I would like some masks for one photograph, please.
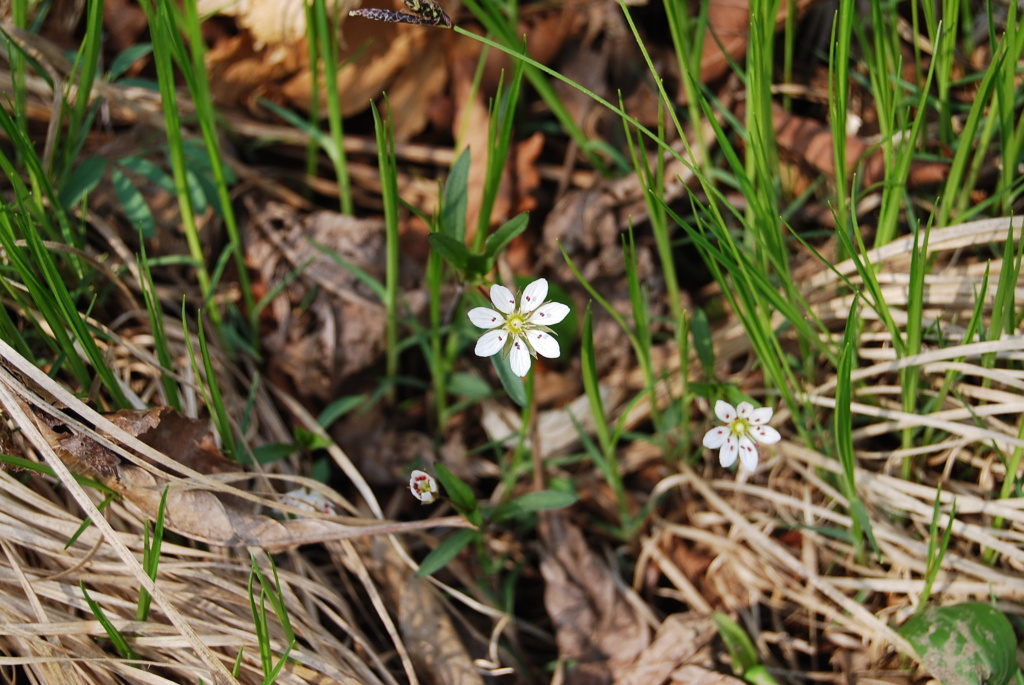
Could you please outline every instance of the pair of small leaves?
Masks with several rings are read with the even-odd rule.
[[[470,487],[443,465],[436,464],[435,473],[452,505],[458,513],[474,524],[477,528],[461,529],[445,540],[424,559],[417,573],[421,577],[428,576],[441,569],[471,543],[482,538],[480,527],[486,522],[500,522],[518,518],[541,511],[569,507],[579,499],[575,492],[547,490],[529,493],[494,507],[482,508]]]
[[[432,232],[428,237],[431,247],[443,258],[463,274],[465,280],[472,282],[490,272],[493,268],[498,256],[512,240],[523,232],[527,227],[529,215],[525,212],[513,218],[488,237],[481,253],[471,252],[464,242],[446,233]]]

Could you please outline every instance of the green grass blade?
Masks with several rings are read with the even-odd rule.
[[[84,598],[91,611],[103,628],[115,649],[120,654],[122,658],[129,660],[136,660],[138,657],[131,648],[126,638],[113,624],[109,619],[100,605],[92,599],[85,587],[84,582],[80,580],[79,585]]]
[[[329,16],[325,0],[312,0],[313,29],[312,34],[317,44],[318,52],[323,61],[323,73],[328,76],[324,81],[329,126],[333,153],[330,157],[335,169],[339,190],[340,209],[342,214],[349,215],[353,214],[353,203],[351,193],[351,180],[348,172],[347,159],[343,144],[344,136],[342,125],[341,98],[335,76],[338,72],[337,15]],[[319,108],[319,102],[312,102],[311,109]]]
[[[385,215],[386,239],[386,260],[384,301],[386,321],[386,374],[388,379],[394,380],[398,373],[398,306],[399,252],[398,213],[399,203],[397,183],[397,170],[394,149],[394,135],[390,117],[385,125],[375,105],[371,101],[378,151],[378,167],[381,179],[382,199]]]

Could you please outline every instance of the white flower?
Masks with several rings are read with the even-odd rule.
[[[749,402],[742,402],[735,408],[727,402],[719,400],[715,406],[715,415],[727,425],[716,427],[704,435],[703,444],[707,449],[720,449],[720,464],[728,469],[735,462],[738,456],[743,467],[752,471],[756,468],[758,460],[758,452],[756,444],[774,444],[780,440],[781,436],[777,430],[767,425],[773,414],[773,409],[765,407],[755,409]]]
[[[415,470],[411,472],[410,483],[410,489],[413,495],[423,504],[429,504],[434,502],[438,495],[438,487],[435,479],[424,471],[419,470]]]
[[[531,283],[524,289],[518,308],[513,293],[506,287],[494,284],[490,290],[490,299],[498,311],[480,306],[469,311],[468,315],[473,324],[481,328],[489,329],[478,341],[474,352],[479,356],[486,357],[491,356],[504,349],[513,372],[521,378],[527,374],[531,365],[531,357],[537,354],[550,358],[558,358],[560,349],[548,326],[561,322],[571,311],[567,305],[555,302],[544,302],[548,289],[548,282],[542,278]]]
[[[323,514],[335,514],[336,511],[333,504],[328,500],[326,496],[319,492],[301,487],[283,494],[280,497],[281,503],[295,508]]]

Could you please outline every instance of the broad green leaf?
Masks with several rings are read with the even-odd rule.
[[[163,168],[150,160],[140,156],[133,155],[119,159],[117,165],[145,178],[159,187],[163,190],[171,194],[176,192],[173,179]]]
[[[498,521],[517,518],[525,514],[539,511],[564,508],[573,505],[579,498],[576,493],[550,490],[543,490],[526,494],[499,506],[495,509],[492,519]]]
[[[194,210],[198,214],[205,213],[208,206],[207,196],[199,175],[192,168],[188,168],[185,172],[186,183]]]
[[[107,80],[111,82],[115,81],[126,72],[135,62],[144,57],[149,55],[152,51],[152,44],[147,42],[137,44],[126,49],[117,56],[112,62],[106,76]]]
[[[468,181],[471,155],[467,147],[459,156],[451,168],[444,190],[444,195],[440,223],[442,233],[453,238],[461,243],[465,241]]]
[[[697,309],[694,313],[690,322],[691,334],[696,352],[706,376],[714,379],[714,350],[709,322],[706,312],[702,309]]]
[[[470,486],[457,477],[446,467],[442,464],[435,464],[435,472],[453,506],[463,516],[475,525],[479,526],[482,522],[482,516],[478,502]]]
[[[460,529],[431,552],[421,563],[416,575],[420,577],[427,577],[445,566],[480,534],[476,529]]]
[[[475,400],[483,399],[489,397],[492,391],[490,385],[483,379],[478,376],[466,373],[457,372],[451,374],[448,378],[447,391],[451,393],[468,399]]]
[[[434,232],[428,235],[428,240],[431,246],[437,253],[454,267],[460,270],[465,270],[472,255],[464,243],[446,234]]]
[[[83,160],[74,170],[67,179],[59,193],[58,199],[63,209],[70,209],[80,202],[85,195],[96,187],[102,179],[106,169],[106,160],[100,157],[94,157]]]
[[[486,239],[483,254],[488,261],[493,262],[507,245],[527,228],[529,216],[528,212],[522,212],[507,222]]]
[[[120,169],[114,168],[112,172],[112,181],[115,193],[126,215],[131,222],[133,227],[146,239],[152,239],[155,234],[155,221],[144,195]]]
[[[492,356],[490,359],[496,370],[503,387],[511,399],[520,407],[526,407],[528,400],[522,379],[513,373],[507,359],[503,359],[503,354],[499,353]]]
[[[252,457],[260,464],[268,464],[286,458],[297,451],[297,446],[289,443],[268,443],[252,449]]]
[[[294,434],[297,444],[308,451],[314,451],[326,448],[332,444],[332,440],[328,437],[323,435],[318,432],[314,432],[297,426],[294,430]]]
[[[732,668],[734,673],[741,675],[760,664],[756,650],[749,636],[734,620],[724,613],[717,611],[712,614],[713,621],[732,659]]]
[[[336,421],[346,414],[360,407],[365,406],[368,402],[368,395],[365,393],[361,394],[342,397],[329,404],[320,414],[317,418],[318,424],[324,428],[328,428]]]
[[[1017,642],[1011,624],[1003,613],[986,603],[975,602],[943,607],[930,607],[912,617],[899,629],[899,633],[910,642],[930,672],[945,685],[1007,685],[1017,670],[1016,657]]]

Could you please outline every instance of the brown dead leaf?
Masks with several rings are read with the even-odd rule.
[[[139,410],[121,410],[105,416],[111,423],[159,452],[173,457],[176,462],[187,468],[202,474],[211,475],[238,471],[238,464],[224,456],[218,448],[208,421],[202,421],[184,416],[169,406]],[[120,457],[85,433],[74,432],[71,426],[46,413],[36,413],[41,432],[74,472],[99,475],[103,479],[116,478],[123,463]]]
[[[773,123],[780,152],[792,160],[808,165],[818,173],[834,179],[835,175],[835,158],[832,132],[830,127],[817,120],[786,112],[780,105],[773,105]],[[856,136],[848,135],[846,139],[846,164],[848,172],[852,172],[863,162],[862,184],[870,187],[885,177],[885,160],[881,149],[873,148]],[[910,186],[938,183],[948,174],[949,164],[944,162],[927,162],[914,160],[906,184]]]
[[[313,102],[313,72],[309,65],[303,0],[241,0],[227,4],[213,0],[201,0],[199,10],[234,17],[242,31],[236,34],[223,33],[215,38],[206,56],[206,65],[218,104],[244,107],[252,112],[260,111],[258,98],[265,98],[280,105],[306,112],[314,109],[326,117],[326,93],[324,87],[319,88],[320,102]],[[361,4],[358,0],[336,0],[327,3],[329,13],[335,5],[340,16],[345,18],[338,61],[341,66],[335,75],[338,90],[341,94],[342,115],[348,117],[361,113],[384,92],[388,92],[396,141],[405,141],[422,131],[428,123],[431,100],[447,86],[445,47],[451,32],[425,31],[420,27],[395,24],[348,17],[348,12]],[[392,8],[385,0],[380,5]]]
[[[286,100],[279,93],[279,84],[303,69],[307,68],[308,62],[305,51],[298,48],[283,48],[270,55],[267,48],[257,48],[255,37],[246,31],[235,35],[219,37],[205,55],[205,62],[211,83],[216,84],[212,91],[217,104],[240,106],[251,112],[259,111],[258,99],[264,98],[283,105]]]
[[[387,92],[390,117],[394,127],[395,141],[406,141],[424,130],[429,120],[433,99],[443,92],[448,83],[447,59],[444,48],[446,40],[436,40],[438,31],[430,32],[421,30],[408,32],[411,53],[406,56],[407,60],[404,66],[395,72],[394,77],[388,84],[379,86],[370,94],[374,99],[382,92]],[[443,31],[442,38],[448,33]],[[398,49],[396,44],[391,50]],[[408,27],[414,29],[422,27]]]
[[[679,671],[681,666],[693,661],[715,635],[717,630],[710,615],[671,614],[660,625],[652,642],[643,650],[629,667],[623,669],[616,680],[616,685],[656,685],[663,683]]]
[[[682,538],[675,537],[671,538],[669,554],[672,560],[685,575],[698,589],[702,597],[713,607],[717,607],[721,601],[715,586],[706,582],[707,572],[713,561],[713,557],[704,549]]]
[[[57,453],[68,466],[77,473],[101,479],[113,477],[116,473],[118,459],[107,449],[88,437],[76,434],[57,435],[53,444]],[[45,430],[41,430],[46,438],[50,437]]]
[[[601,278],[621,276],[624,272],[619,223],[614,212],[615,200],[602,188],[571,190],[561,197],[548,215],[543,228],[541,255],[545,256],[546,266],[554,270],[560,282],[571,282],[575,276],[564,261],[559,247],[563,248],[580,270],[586,280],[591,281]],[[612,288],[606,292],[616,292]]]
[[[265,310],[263,344],[270,361],[269,374],[294,386],[301,396],[323,399],[335,398],[338,388],[352,376],[368,369],[377,361],[383,349],[386,324],[384,309],[371,289],[328,255],[334,254],[383,283],[386,250],[383,219],[357,219],[326,210],[303,216],[285,204],[269,203],[257,209],[256,203],[247,197],[247,204],[256,228],[246,250],[246,260],[259,273],[256,288],[268,293],[285,283],[284,288]],[[425,303],[413,286],[419,282],[420,266],[408,260],[402,264],[404,298],[416,314]],[[310,299],[310,289],[315,286],[321,291]]]
[[[539,188],[541,180],[537,162],[544,147],[545,139],[543,133],[537,132],[524,139],[516,142],[512,151],[512,160],[515,172],[515,207],[513,211],[513,215],[536,208],[537,200],[533,193]]]
[[[670,682],[682,685],[746,685],[746,681],[729,674],[722,673],[694,665],[688,665],[681,667],[672,673]]]
[[[368,409],[348,414],[331,426],[330,433],[357,467],[367,482],[373,485],[388,486],[407,478],[409,464],[418,459],[432,459],[435,449],[433,439],[426,433],[408,429],[403,417],[397,417],[392,409],[378,403]]]
[[[208,422],[186,417],[170,407],[157,407],[146,410],[123,410],[107,416],[109,420],[123,430],[162,453],[172,455],[178,463],[203,474],[214,474],[238,471],[238,464],[224,456],[219,450]]]
[[[411,522],[393,522],[333,517],[278,519],[258,513],[258,498],[224,483],[247,480],[252,477],[218,451],[207,422],[184,417],[167,406],[146,410],[123,410],[106,417],[113,425],[186,468],[199,473],[220,476],[215,482],[185,482],[161,473],[150,465],[160,466],[142,453],[143,467],[122,459],[85,432],[79,432],[47,412],[34,412],[36,426],[61,459],[74,473],[96,478],[120,494],[127,505],[151,520],[157,517],[161,499],[166,489],[165,524],[169,530],[208,544],[223,546],[258,546],[274,551],[311,543],[398,533],[437,527],[464,527],[469,524],[459,516]],[[293,513],[302,516],[308,513],[305,507],[293,508]]]
[[[371,567],[390,596],[392,606],[396,606],[399,629],[418,673],[428,682],[440,685],[483,685],[484,680],[476,668],[445,608],[438,597],[438,590],[425,578],[417,577],[395,550],[390,541],[379,537],[372,542],[373,563]]]
[[[119,459],[105,447],[86,437],[69,431],[66,423],[54,415],[38,410],[33,415],[40,433],[61,459],[73,472],[88,477],[103,480],[114,476]]]
[[[338,58],[341,66],[336,75],[337,89],[342,95],[342,115],[348,117],[366,110],[371,100],[378,100],[384,91],[388,94],[396,141],[405,141],[423,130],[427,123],[432,100],[447,86],[446,47],[451,39],[451,32],[442,30],[426,31],[421,27],[352,18],[345,23],[343,46]],[[285,103],[304,111],[310,111],[313,88],[312,73],[308,68],[304,68],[281,85],[280,93]],[[321,102],[316,105],[320,112],[325,112],[326,94],[321,87]],[[364,6],[385,6],[387,0],[377,0]]]
[[[560,661],[576,663],[566,673],[566,683],[596,685],[615,682],[624,669],[628,669],[650,642],[650,629],[633,605],[627,601],[608,568],[587,546],[580,530],[568,522],[561,513],[544,516],[541,532],[543,546],[540,569],[545,581],[545,606],[555,628]]]
[[[703,84],[713,81],[725,74],[730,67],[730,60],[739,60],[744,55],[749,34],[750,21],[748,0],[712,0],[708,7],[708,26],[703,40],[700,79]],[[680,88],[680,103],[685,103],[685,90]]]
[[[548,215],[544,225],[539,253],[543,265],[553,272],[557,281],[571,283],[576,278],[562,256],[562,249],[589,282],[601,292],[607,293],[612,306],[622,315],[630,317],[631,306],[629,300],[621,238],[621,226],[616,213],[618,202],[606,184],[591,189],[571,190],[562,196]],[[599,374],[604,374],[611,368],[629,364],[629,344],[625,331],[606,313],[597,308],[594,313],[595,339],[599,345],[597,352]],[[667,300],[659,295],[664,292],[664,282],[651,245],[641,241],[636,244],[635,259],[631,265],[651,292],[650,305],[653,319],[664,316],[667,310]]]
[[[124,466],[119,469],[120,478],[113,485],[129,504],[151,519],[156,519],[162,494],[169,484],[165,512],[165,525],[172,531],[205,543],[220,546],[259,546],[273,553],[302,545],[329,541],[408,532],[437,527],[464,527],[468,524],[460,517],[449,517],[409,522],[393,522],[347,518],[344,522],[322,518],[298,518],[281,520],[256,513],[252,504],[238,497],[201,489],[182,489],[147,470],[132,466]]]
[[[234,17],[240,26],[252,33],[257,46],[270,45],[292,46],[301,42],[307,35],[305,4],[303,0],[233,0],[229,3],[222,0],[198,0],[197,7],[199,14],[206,16],[217,14]],[[329,14],[335,11],[342,17],[347,17],[349,11],[359,6],[358,0],[326,0],[325,4]]]

